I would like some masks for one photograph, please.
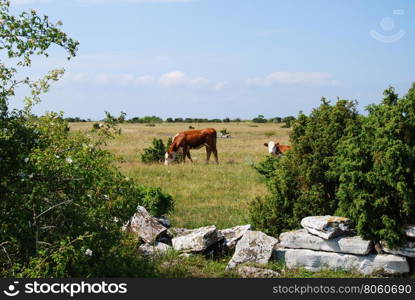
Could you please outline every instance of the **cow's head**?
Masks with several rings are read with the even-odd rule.
[[[279,148],[279,143],[276,143],[272,141],[268,142],[270,143],[264,143],[264,147],[265,145],[268,149],[269,154],[277,156],[276,155],[282,154]]]
[[[176,152],[172,151],[174,152],[166,152],[165,155],[165,160],[164,164],[167,165],[171,164],[175,160],[176,156]]]

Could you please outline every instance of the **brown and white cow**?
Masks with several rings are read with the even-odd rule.
[[[291,149],[291,146],[283,145],[278,144],[280,143],[276,143],[273,141],[268,142],[270,143],[264,143],[264,146],[268,147],[268,150],[269,154],[276,156],[281,154],[286,151]]]
[[[218,163],[218,155],[216,146],[217,134],[215,129],[211,128],[207,128],[200,130],[190,130],[181,132],[174,137],[172,143],[169,148],[165,155],[165,165],[172,163],[175,159],[176,155],[179,150],[183,150],[184,160],[186,155],[192,163],[193,161],[190,154],[190,149],[198,149],[204,146],[206,147],[206,152],[207,156],[206,160],[209,161],[212,151],[214,155],[216,163]]]

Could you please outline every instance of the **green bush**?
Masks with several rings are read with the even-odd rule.
[[[291,128],[292,126],[293,121],[297,120],[294,118],[296,117],[290,116],[284,118],[283,117],[282,122],[284,122],[284,125],[281,126],[281,128]]]
[[[150,214],[154,216],[162,216],[172,211],[174,207],[174,201],[172,197],[168,194],[163,192],[160,188],[148,187],[140,187],[139,191],[140,193],[141,204],[145,207]]]
[[[165,158],[165,154],[169,148],[172,142],[172,138],[168,138],[166,145],[164,143],[162,139],[158,139],[154,138],[152,142],[152,146],[144,149],[143,153],[140,154],[141,160],[144,163],[158,163],[163,162]],[[178,163],[183,162],[184,158],[183,155],[180,151],[176,153],[176,155],[175,162]]]
[[[385,91],[385,97],[380,104],[367,106],[368,116],[358,115],[355,102],[340,100],[334,105],[330,105],[324,98],[322,104],[308,116],[301,114],[295,123],[290,138],[294,149],[280,158],[272,158],[268,157],[255,167],[265,177],[270,193],[269,197],[255,199],[249,207],[254,226],[272,234],[278,234],[282,231],[297,228],[301,219],[306,216],[328,214],[349,217],[354,224],[358,234],[364,238],[376,241],[386,241],[390,247],[401,245],[405,242],[404,228],[415,221],[415,83],[405,96],[399,100],[392,87]]]
[[[35,81],[28,79],[18,80],[18,69],[0,63],[0,221],[0,277],[87,277],[152,276],[152,267],[137,255],[137,241],[131,239],[122,231],[122,227],[136,211],[137,205],[144,205],[157,215],[167,214],[173,207],[171,197],[156,189],[140,187],[133,181],[124,176],[116,166],[114,156],[103,148],[108,138],[120,133],[114,126],[120,121],[108,114],[100,130],[70,133],[68,123],[63,118],[63,114],[49,113],[39,118],[31,114],[31,107],[40,101],[39,95],[49,89],[50,82],[58,80],[63,71],[57,70],[48,73],[42,79]],[[20,67],[29,67],[34,54],[47,54],[46,50],[53,44],[63,47],[73,57],[76,52],[77,42],[69,38],[45,17],[41,18],[33,11],[23,13],[17,18],[9,14],[9,1],[0,1],[0,17],[2,21],[1,49],[9,49],[3,56],[9,58],[8,65],[15,63]],[[14,87],[25,84],[31,91],[31,97],[25,98],[25,109],[8,111],[8,99],[14,95]]]
[[[258,116],[252,119],[252,122],[257,123],[267,123],[267,119],[264,119],[266,118],[262,115],[258,115]]]
[[[171,138],[167,143],[167,145],[165,145],[162,139],[158,139],[154,138],[152,142],[152,146],[144,149],[143,153],[140,154],[142,163],[150,163],[159,162],[157,163],[164,161],[165,157],[165,154],[168,149],[168,147],[171,143]]]
[[[219,131],[221,133],[219,134],[226,135],[230,135],[230,132],[226,130],[228,129],[225,128]]]
[[[290,137],[293,149],[285,154],[280,158],[267,157],[255,168],[267,178],[267,185],[270,191],[270,196],[256,199],[250,204],[250,213],[254,226],[271,234],[276,235],[285,230],[297,228],[302,218],[306,216],[332,214],[337,207],[336,190],[338,186],[338,179],[329,176],[330,164],[335,158],[335,149],[349,124],[354,124],[358,118],[354,103],[346,100],[339,100],[334,106],[322,98],[322,104],[308,116],[300,114],[293,127]]]
[[[354,222],[358,233],[365,238],[377,241],[384,240],[388,243],[390,247],[403,244],[405,240],[404,227],[409,224],[414,224],[415,216],[415,84],[413,84],[411,89],[401,100],[391,87],[384,92],[385,97],[379,105],[370,105],[367,109],[369,113],[361,126],[357,125],[350,128],[347,136],[338,146],[334,172],[339,179],[339,185],[337,195],[339,201],[337,213],[351,218]]]

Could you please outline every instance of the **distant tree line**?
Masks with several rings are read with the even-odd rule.
[[[68,122],[91,122],[92,120],[88,118],[89,119],[84,119],[77,117],[68,117],[63,119]]]
[[[224,123],[250,121],[248,120],[243,120],[239,118],[230,119],[229,117],[223,119],[217,118],[210,119],[206,118],[180,118],[182,117],[175,118],[169,117],[164,120],[160,117],[154,116],[134,117],[129,119],[126,118],[126,112],[121,112],[120,116],[116,119],[120,123],[140,123],[147,124],[164,123],[162,122],[171,123]],[[285,123],[281,126],[284,128],[290,128],[295,118],[294,116],[266,118],[262,115],[259,115],[251,120],[249,120],[255,123]],[[69,122],[91,122],[91,119],[82,119],[78,117],[69,117],[64,119]]]
[[[293,116],[288,116],[283,118],[281,117],[275,117],[268,119],[265,118],[264,115],[259,115],[251,120],[253,121],[251,122],[258,123],[286,123],[281,127],[286,128],[290,128],[292,124],[292,123],[296,118]]]

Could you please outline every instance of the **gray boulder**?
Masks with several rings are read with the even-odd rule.
[[[402,247],[391,249],[389,248],[385,242],[381,242],[382,250],[387,253],[409,257],[415,257],[415,242],[408,242]]]
[[[263,264],[266,264],[270,259],[272,255],[274,246],[278,243],[278,240],[259,231],[247,231],[239,241],[236,246],[234,254],[228,264],[227,269],[231,269],[236,267],[237,265],[248,262]]]
[[[300,249],[307,249],[321,251],[336,252],[360,255],[366,255],[372,251],[372,241],[364,240],[358,236],[346,237],[338,237],[328,240],[322,238],[308,233],[306,229],[301,229],[295,231],[285,232],[280,234],[278,247]]]
[[[411,238],[415,238],[415,225],[408,225],[405,231],[407,237]]]
[[[178,251],[187,252],[202,252],[215,243],[223,239],[223,237],[218,231],[214,225],[212,226],[208,226],[199,228],[175,237],[172,240],[172,244],[174,249]]]
[[[239,266],[237,269],[237,273],[242,276],[240,277],[247,278],[271,278],[280,277],[280,275],[278,272],[268,269],[259,268],[250,266]]]
[[[157,218],[151,216],[144,207],[140,206],[137,209],[137,211],[124,228],[128,232],[137,234],[141,238],[146,242],[150,244],[154,243],[159,236],[163,233],[167,231],[167,228],[160,224]]]
[[[306,229],[310,233],[318,236],[327,240],[338,236],[348,234],[352,231],[350,227],[350,220],[344,217],[332,216],[326,215],[328,216],[313,216],[307,217],[302,219],[301,223],[302,227]]]
[[[171,223],[168,219],[164,218],[157,218],[157,219],[159,222],[160,223],[165,227],[169,228],[171,225]]]
[[[289,269],[293,269],[304,268],[313,272],[320,271],[325,269],[338,270],[355,271],[367,275],[375,273],[380,273],[389,275],[394,274],[401,274],[409,272],[409,266],[406,258],[394,255],[373,255],[361,256],[309,250],[301,249],[277,249],[275,252],[275,258],[284,262]]]
[[[224,242],[223,240],[225,247],[229,250],[233,250],[236,246],[237,243],[247,231],[251,229],[251,225],[250,224],[246,225],[236,226],[231,228],[220,230],[219,231],[224,237]]]
[[[193,230],[189,229],[176,227],[171,227],[173,228],[169,228],[168,231],[169,236],[174,237],[176,237],[190,233]]]
[[[167,253],[169,251],[173,249],[172,247],[166,244],[159,242],[158,241],[155,245],[145,244],[140,245],[139,249],[139,253],[140,253],[145,256],[160,256]]]

